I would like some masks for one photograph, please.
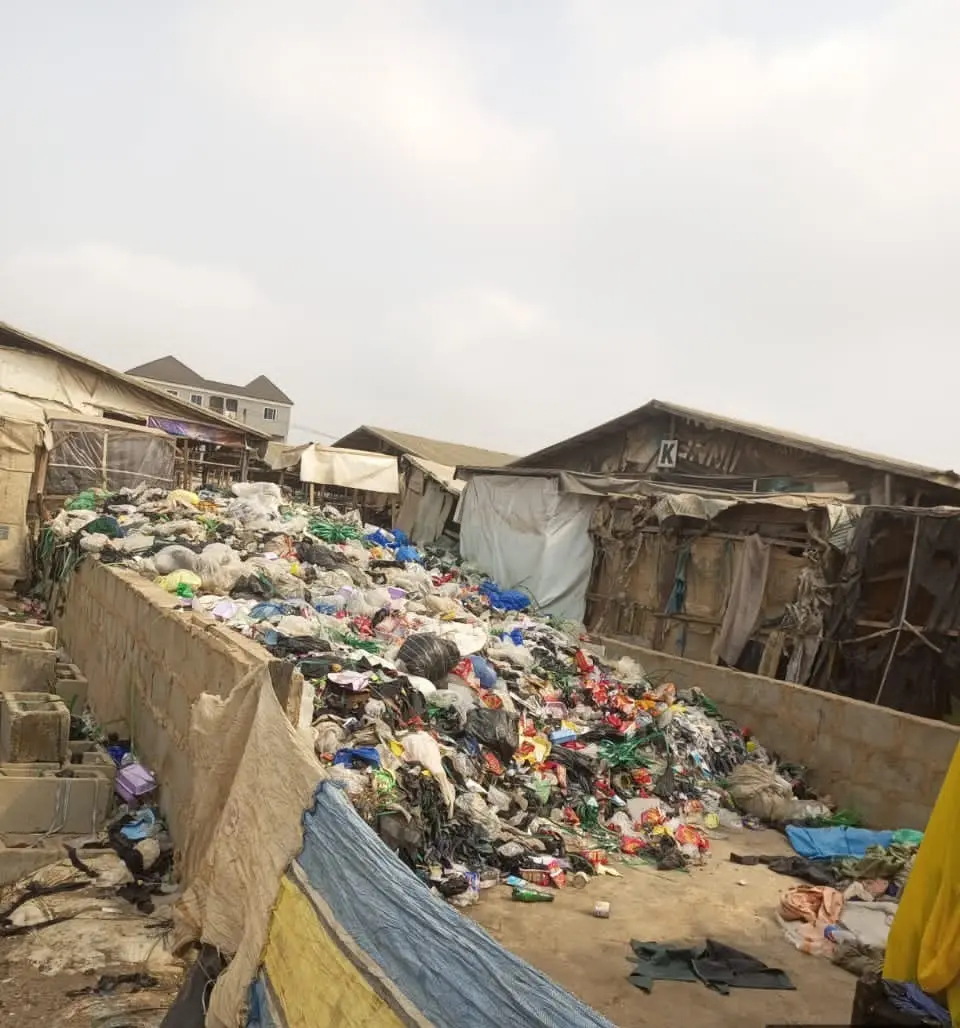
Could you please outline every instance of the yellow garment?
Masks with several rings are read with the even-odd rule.
[[[942,785],[889,935],[884,966],[884,976],[889,979],[915,982],[930,995],[946,993],[953,1026],[960,1026],[960,831],[960,749],[958,745]]]

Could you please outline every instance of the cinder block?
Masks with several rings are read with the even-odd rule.
[[[92,742],[82,740],[69,742],[69,764],[74,770],[78,765],[86,770],[95,769],[101,771],[110,782],[112,787],[115,780],[117,768],[113,760],[104,748]]]
[[[112,783],[98,768],[75,768],[55,774],[8,769],[0,770],[0,834],[17,834],[57,833],[78,835],[98,832],[107,819],[113,796]]]
[[[0,696],[0,762],[5,764],[44,763],[66,763],[68,754],[70,715],[62,700],[57,695],[22,692],[8,692]]]
[[[22,646],[41,646],[56,649],[58,645],[58,631],[53,625],[41,625],[27,624],[14,621],[0,620],[0,641],[8,642]]]
[[[55,690],[72,714],[79,714],[87,707],[89,692],[89,683],[75,664],[57,663],[56,668],[56,677]]]
[[[55,683],[56,667],[56,651],[45,644],[21,645],[0,640],[0,691],[33,692],[50,693]]]

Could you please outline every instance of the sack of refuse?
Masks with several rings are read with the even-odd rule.
[[[752,761],[737,766],[727,777],[728,792],[740,810],[761,820],[774,822],[788,820],[796,803],[791,783],[778,774],[775,765]]]
[[[441,683],[461,659],[459,649],[453,641],[431,633],[418,633],[407,638],[397,654],[397,666],[403,673],[425,678],[436,684]]]

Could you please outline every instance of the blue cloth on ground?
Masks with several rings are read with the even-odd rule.
[[[863,857],[868,846],[889,847],[893,840],[893,831],[877,831],[843,826],[835,827],[811,828],[789,825],[785,828],[787,836],[794,849],[799,855],[812,860],[853,857],[858,858]]]

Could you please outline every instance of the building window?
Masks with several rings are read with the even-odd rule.
[[[195,405],[202,406],[203,398],[201,394],[191,394],[190,398],[190,402]]]
[[[238,401],[235,399],[227,398],[225,404],[225,408],[227,412],[233,413],[237,413],[238,407]]]
[[[224,397],[213,395],[209,399],[209,408],[215,411],[223,413],[224,408]]]
[[[170,395],[174,396],[175,397],[179,397],[179,394],[177,390],[169,389],[165,391]]]
[[[266,421],[277,421],[277,409],[270,407],[264,407],[263,418]]]

